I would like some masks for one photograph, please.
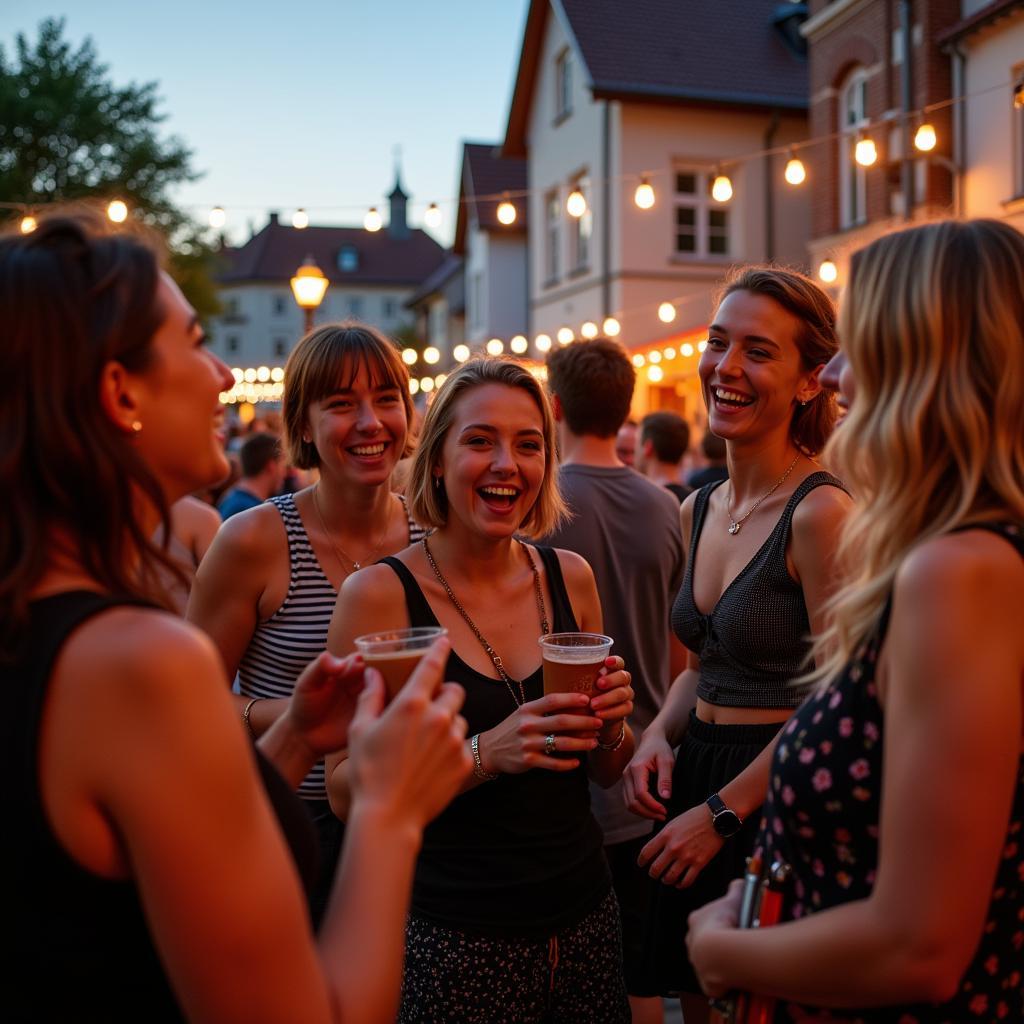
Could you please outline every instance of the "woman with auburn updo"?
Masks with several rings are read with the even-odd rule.
[[[836,419],[835,399],[818,383],[818,374],[836,350],[834,305],[825,293],[804,275],[775,267],[750,267],[733,274],[722,291],[698,368],[711,431],[725,440],[729,475],[692,493],[681,505],[680,522],[687,555],[683,581],[672,611],[672,629],[689,650],[689,667],[675,680],[664,705],[643,736],[625,776],[625,793],[632,811],[664,824],[641,853],[640,861],[661,884],[655,893],[648,945],[648,995],[681,994],[687,1024],[707,1018],[708,1008],[685,952],[686,919],[692,910],[723,894],[732,879],[742,874],[753,844],[776,736],[806,692],[792,684],[805,672],[811,634],[824,628],[824,607],[833,585],[833,551],[848,501],[842,484],[817,461]]]
[[[5,957],[3,1018],[17,1021],[373,1022],[393,1018],[398,998],[404,921],[420,831],[470,773],[459,687],[440,684],[447,646],[440,641],[402,695],[383,713],[383,681],[356,659],[320,655],[300,677],[277,721],[253,745],[233,707],[219,654],[203,633],[173,614],[163,578],[175,561],[151,539],[170,536],[169,506],[224,476],[222,392],[231,386],[230,370],[208,350],[198,317],[147,245],[96,216],[63,212],[41,217],[36,231],[0,237],[0,365],[11,392],[0,405],[0,481],[7,503],[0,521],[0,675],[5,701],[0,731],[5,800],[3,919],[14,940]],[[356,784],[345,855],[319,941],[313,938],[305,897],[315,865],[315,834],[293,789],[325,752],[348,745]]]
[[[694,964],[709,995],[739,988],[779,998],[776,1021],[828,1020],[917,1023],[1024,1020],[1024,634],[1021,617],[1024,568],[1024,237],[1005,223],[981,220],[930,224],[883,237],[853,256],[839,324],[843,350],[821,377],[850,411],[827,452],[856,495],[839,551],[844,585],[834,599],[832,625],[816,642],[818,690],[797,712],[777,746],[759,842],[766,860],[785,862],[791,869],[782,925],[761,931],[736,931],[737,890],[693,916],[689,943]]]
[[[598,679],[599,694],[544,694],[539,639],[543,634],[579,630],[601,633],[601,609],[591,568],[575,553],[543,547],[528,539],[548,535],[565,510],[557,489],[554,422],[544,390],[526,368],[511,359],[481,359],[464,364],[447,378],[427,411],[408,486],[410,509],[416,519],[435,529],[421,542],[349,578],[342,587],[329,634],[330,651],[350,650],[357,635],[412,626],[443,626],[452,643],[446,676],[464,686],[474,776],[422,842],[408,927],[400,1022],[481,1024],[497,1021],[612,1024],[630,1020],[622,971],[618,913],[602,849],[602,836],[590,812],[588,778],[608,786],[618,778],[633,749],[627,719],[633,696],[621,659],[609,658]],[[327,783],[336,811],[347,813],[349,764],[330,758]]]
[[[407,371],[394,344],[371,326],[355,322],[319,326],[298,342],[285,367],[283,408],[289,459],[298,469],[319,471],[318,482],[295,493],[279,496],[225,521],[199,569],[188,608],[188,618],[207,632],[217,646],[230,678],[238,677],[237,709],[254,738],[263,734],[282,712],[301,672],[326,646],[327,631],[340,585],[350,573],[417,540],[423,532],[407,513],[405,499],[392,492],[394,467],[408,451],[412,410]],[[321,868],[310,904],[316,922],[324,913],[342,843],[342,827],[328,805],[321,761],[298,789],[318,829]]]

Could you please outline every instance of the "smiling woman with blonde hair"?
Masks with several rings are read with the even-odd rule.
[[[795,714],[776,750],[759,844],[766,862],[783,862],[792,871],[782,925],[766,930],[736,930],[739,888],[691,918],[690,953],[706,991],[714,997],[737,987],[783,1000],[775,1020],[863,1020],[928,1024],[950,1021],[1024,1019],[1020,950],[1024,935],[1024,633],[1020,624],[1024,588],[1024,237],[1003,222],[983,221],[936,223],[883,237],[854,256],[840,324],[843,351],[821,377],[850,410],[828,453],[850,484],[856,500],[839,548],[845,583],[832,604],[833,625],[818,639],[820,689]]]

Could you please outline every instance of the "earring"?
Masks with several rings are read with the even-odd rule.
[[[439,490],[442,484],[442,478],[438,475],[433,475],[433,481],[434,487]]]
[[[134,434],[139,434],[142,430],[142,423],[138,420],[134,420],[131,424],[131,429]]]

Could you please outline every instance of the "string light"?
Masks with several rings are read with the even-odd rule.
[[[621,331],[621,326],[618,320],[614,317],[607,317],[604,321],[602,327],[604,333],[607,337],[612,338],[617,337]]]
[[[676,358],[676,349],[673,347],[666,347],[662,352],[663,358],[667,360],[672,360]]]
[[[125,202],[119,199],[115,199],[110,202],[107,207],[107,215],[110,220],[115,223],[122,223],[127,219],[128,213],[128,208]]]
[[[596,323],[589,321],[585,321],[580,328],[580,334],[584,339],[591,340],[597,337],[599,332]]]
[[[375,206],[371,206],[364,217],[364,229],[372,233],[379,231],[383,225],[383,221],[381,215]]]
[[[521,335],[515,335],[510,341],[509,345],[510,349],[513,353],[521,355],[527,352],[529,345],[527,339]]]
[[[420,389],[420,385],[418,380],[414,378],[409,379],[409,390],[410,394],[414,396],[418,393]]]
[[[680,352],[683,357],[689,358],[694,355],[694,348],[692,344],[688,343],[683,343],[680,348]]]
[[[674,305],[669,302],[664,302],[659,305],[657,314],[660,320],[665,323],[672,323],[676,318],[676,310]]]
[[[546,352],[551,349],[552,343],[550,336],[546,334],[542,333],[537,335],[534,344],[538,351],[542,352]]]
[[[801,160],[795,156],[791,150],[790,155],[785,168],[784,176],[787,183],[794,186],[797,186],[804,183],[806,179],[806,170],[805,166]]]
[[[38,224],[36,218],[30,214],[23,216],[20,222],[20,230],[22,234],[28,234],[36,230]]]
[[[486,350],[489,355],[494,356],[498,356],[502,354],[504,350],[504,344],[499,338],[491,338],[486,345]]]
[[[582,217],[587,212],[587,205],[586,200],[582,192],[578,189],[573,189],[568,196],[566,203],[566,209],[568,214],[577,219]]]
[[[423,377],[420,381],[420,390],[425,393],[431,392],[434,388],[434,380],[430,377]]]
[[[634,201],[636,206],[643,210],[651,209],[655,203],[655,194],[653,188],[646,177],[642,177],[634,193]]]
[[[574,334],[571,328],[564,326],[557,331],[557,339],[560,344],[564,346],[570,344],[574,339]]]
[[[712,187],[712,197],[715,201],[724,203],[729,201],[733,195],[733,186],[730,178],[719,170],[715,175]]]
[[[262,383],[268,382],[270,379],[270,368],[266,366],[261,366],[257,368],[257,380]]]
[[[435,346],[428,346],[423,353],[423,358],[425,362],[432,365],[438,363],[440,360],[440,352]]]
[[[638,353],[632,356],[632,362],[635,368],[639,368],[643,367],[646,362],[646,357],[642,354]]]
[[[470,349],[464,344],[460,344],[455,346],[452,353],[454,359],[459,363],[463,363],[469,359],[470,353]]]
[[[649,353],[647,358],[650,363],[656,364],[662,362],[662,354],[659,350],[654,350]]]
[[[818,272],[819,279],[827,284],[832,284],[838,279],[838,270],[836,265],[831,258],[827,258],[819,265]]]
[[[442,217],[441,212],[436,203],[431,202],[424,214],[424,221],[427,226],[433,229],[439,228],[442,222]]]
[[[439,388],[443,385],[446,380],[448,375],[444,373],[440,373],[434,378],[435,388]]]
[[[294,213],[292,219],[292,224],[294,228],[301,230],[307,228],[309,225],[309,216],[303,208],[298,208]]]
[[[231,370],[233,376],[236,383],[242,383],[244,380],[244,371],[240,368],[236,367]]]
[[[708,345],[707,340],[703,340],[698,343],[697,348],[698,352],[702,353],[706,350]]]
[[[649,380],[655,383],[660,382],[664,376],[664,370],[659,366],[653,365],[648,367],[646,373]]]
[[[516,221],[517,213],[515,205],[508,199],[506,193],[506,198],[497,206],[497,218],[502,225],[509,226]]]
[[[861,167],[871,167],[877,160],[877,149],[873,140],[866,137],[860,137],[855,144],[854,159]]]
[[[409,348],[404,348],[401,354],[403,362],[407,365],[414,365],[418,359],[418,354],[415,349]]]
[[[929,123],[922,123],[917,129],[914,139],[914,144],[916,149],[922,152],[929,152],[934,149],[937,143],[937,137],[935,129],[933,125]]]
[[[284,381],[284,370],[280,367],[274,367],[271,371],[271,379],[276,383]]]
[[[208,220],[210,227],[217,229],[221,228],[225,225],[227,217],[224,209],[220,206],[214,206],[209,213]]]

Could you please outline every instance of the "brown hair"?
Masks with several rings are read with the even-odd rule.
[[[311,469],[320,466],[320,456],[312,442],[303,440],[309,406],[338,391],[350,388],[360,369],[365,369],[369,379],[379,386],[393,386],[400,391],[406,415],[407,431],[405,456],[411,451],[414,416],[407,370],[395,345],[375,328],[355,320],[319,326],[303,337],[290,354],[285,367],[284,388],[282,407],[289,458],[292,465],[302,469]]]
[[[801,326],[795,338],[805,372],[828,363],[838,349],[836,330],[836,308],[828,295],[810,279],[797,271],[771,266],[753,266],[740,269],[727,279],[717,299],[716,306],[734,292],[745,291],[771,298],[798,319]],[[805,405],[796,404],[791,421],[791,437],[796,447],[810,456],[822,451],[836,423],[838,412],[835,395],[823,389]]]
[[[106,590],[147,600],[165,593],[157,578],[161,570],[180,571],[144,531],[137,514],[139,492],[160,512],[165,537],[170,535],[169,509],[159,484],[127,438],[104,413],[100,397],[100,377],[105,365],[114,360],[133,373],[144,372],[153,362],[152,339],[163,317],[156,298],[160,267],[152,240],[111,228],[103,216],[85,207],[68,207],[41,219],[35,231],[24,235],[11,231],[0,239],[0,322],[5,326],[0,368],[9,390],[0,406],[0,488],[8,503],[0,522],[0,649],[10,653],[27,617],[29,594],[48,566],[58,528],[67,536],[84,570]]]
[[[641,444],[648,440],[652,442],[655,455],[659,461],[674,464],[680,463],[688,448],[690,432],[688,423],[675,412],[664,410],[647,414],[640,422],[639,433]]]
[[[629,357],[622,345],[605,337],[588,341],[579,341],[551,352],[547,359],[549,391],[559,398],[567,425],[573,434],[609,438],[615,436],[629,414],[635,383],[635,370]]]
[[[474,359],[462,365],[449,376],[437,392],[426,414],[406,489],[410,515],[417,522],[425,526],[444,527],[448,517],[448,503],[444,488],[435,486],[433,476],[447,434],[452,424],[457,400],[465,392],[485,384],[497,384],[522,389],[530,395],[541,413],[546,457],[544,475],[537,499],[521,524],[518,533],[531,538],[543,537],[552,532],[566,517],[567,510],[558,488],[555,425],[548,400],[543,388],[533,375],[514,359],[497,357]]]

